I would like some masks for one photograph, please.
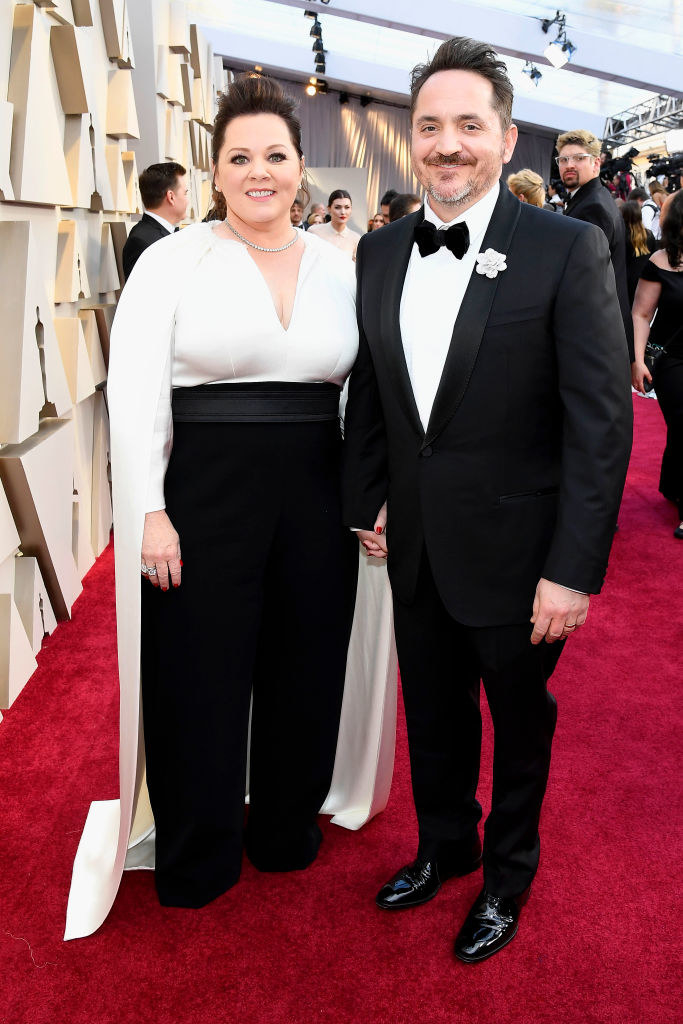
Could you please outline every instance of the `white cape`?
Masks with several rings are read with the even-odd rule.
[[[153,819],[145,779],[145,757],[140,712],[140,558],[154,423],[162,385],[162,375],[171,347],[175,312],[185,282],[210,249],[212,225],[201,223],[161,240],[143,252],[121,296],[112,330],[107,393],[112,423],[111,444],[115,538],[117,623],[120,700],[119,800],[92,802],[75,860],[67,910],[65,940],[90,935],[104,922],[114,902],[124,868],[153,867]],[[355,830],[386,806],[393,773],[397,668],[389,587],[385,566],[361,556],[358,591],[332,788],[322,809],[336,823]]]

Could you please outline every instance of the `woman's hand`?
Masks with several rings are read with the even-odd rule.
[[[632,384],[633,388],[643,394],[647,393],[644,386],[644,379],[652,385],[652,376],[644,361],[640,361],[636,360],[632,365],[631,369],[632,373]]]
[[[165,510],[148,512],[145,517],[141,556],[142,566],[148,569],[157,569],[154,573],[145,572],[143,568],[142,572],[155,587],[159,587],[163,590],[168,590],[171,584],[175,587],[180,586],[182,565],[179,538]]]
[[[385,530],[387,519],[387,504],[385,502],[377,516],[373,529],[374,532],[366,531],[358,531],[358,537],[367,554],[372,557],[387,558],[387,547]]]

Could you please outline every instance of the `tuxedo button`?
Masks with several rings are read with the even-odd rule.
[[[422,449],[420,453],[421,457],[426,458],[430,457],[433,453],[432,447],[428,445],[423,449]]]

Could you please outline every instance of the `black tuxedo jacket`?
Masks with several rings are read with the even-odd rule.
[[[618,297],[625,329],[631,363],[634,359],[634,343],[631,304],[628,293],[626,261],[626,238],[624,221],[611,194],[602,184],[599,178],[595,178],[579,188],[569,200],[565,208],[565,215],[600,227],[607,239],[615,275]]]
[[[145,249],[152,244],[170,233],[156,220],[145,212],[139,222],[134,225],[124,245],[122,253],[122,261],[125,278],[129,277],[137,260]]]
[[[351,375],[345,422],[344,517],[349,527],[372,529],[378,508],[388,499],[389,574],[396,596],[411,601],[424,545],[435,581],[449,613],[466,625],[489,626],[527,622],[540,576],[583,592],[601,590],[630,454],[632,419],[628,354],[605,235],[594,227],[520,203],[503,185],[482,246],[507,255],[507,269],[492,280],[473,271],[461,306],[426,433],[419,419],[404,355],[399,320],[401,293],[413,242],[413,230],[423,210],[362,237],[357,253],[359,354]],[[424,330],[430,331],[429,308],[440,296],[424,296]]]

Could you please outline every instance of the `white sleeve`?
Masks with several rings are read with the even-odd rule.
[[[652,223],[655,217],[656,211],[648,204],[644,204],[641,210],[643,224],[646,230],[651,230]]]
[[[149,470],[149,479],[145,511],[150,512],[165,509],[164,479],[172,448],[173,436],[172,412],[171,405],[173,350],[170,346],[163,375],[159,401],[154,424]]]

